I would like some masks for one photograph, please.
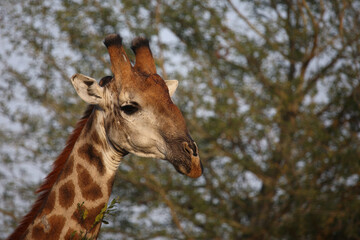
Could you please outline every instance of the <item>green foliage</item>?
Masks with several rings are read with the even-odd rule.
[[[105,204],[103,208],[101,209],[100,213],[96,216],[92,225],[89,229],[84,230],[86,231],[79,230],[81,231],[74,230],[71,234],[70,239],[91,240],[95,239],[95,237],[88,237],[88,235],[99,223],[109,224],[105,219],[106,216],[112,215],[115,210],[116,205],[119,201],[119,198],[114,198],[110,203],[109,205]],[[87,219],[89,213],[85,206],[84,207],[84,202],[80,203],[77,204],[77,215],[81,223],[85,220]]]
[[[106,33],[121,32],[128,46],[133,36],[144,35],[151,39],[152,54],[157,58],[158,73],[167,79],[179,79],[180,87],[174,100],[186,117],[189,129],[198,146],[205,169],[204,176],[197,180],[189,179],[176,173],[169,163],[133,157],[124,158],[114,185],[114,195],[119,196],[117,208],[105,207],[97,220],[110,222],[102,227],[102,239],[302,239],[359,239],[360,219],[359,191],[360,71],[360,1],[271,1],[261,0],[225,1],[143,0],[127,1],[69,0],[52,4],[42,0],[0,2],[0,37],[3,47],[0,53],[0,67],[2,74],[0,108],[0,163],[0,212],[3,223],[0,232],[2,238],[14,227],[28,207],[37,179],[33,180],[29,166],[46,174],[54,158],[61,150],[65,140],[84,108],[67,79],[77,71],[98,78],[110,74],[109,59],[105,48],[101,43]]]
[[[105,221],[105,217],[113,214],[116,209],[116,204],[119,203],[119,197],[117,197],[112,200],[109,205],[105,205],[104,208],[102,208],[100,213],[96,216],[95,221],[93,225],[93,227],[97,224],[101,222],[105,224],[109,224],[109,223],[106,219]]]
[[[77,210],[78,216],[80,221],[82,221],[86,219],[88,215],[88,211],[84,206],[84,202],[80,203],[82,204],[78,203],[77,206]]]

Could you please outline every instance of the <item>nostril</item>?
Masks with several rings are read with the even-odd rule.
[[[193,156],[197,157],[198,155],[198,150],[197,146],[195,142],[193,142],[194,149],[193,154]]]
[[[184,142],[183,145],[185,151],[190,155],[196,157],[198,156],[198,150],[195,142],[191,142],[190,144],[192,145],[190,145],[186,142]]]
[[[192,155],[193,152],[192,151],[187,142],[184,142],[183,145],[185,151],[190,155]]]

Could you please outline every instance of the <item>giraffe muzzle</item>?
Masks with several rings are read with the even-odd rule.
[[[190,171],[185,171],[185,169],[181,168],[180,169],[181,172],[187,176],[191,177],[192,178],[197,178],[201,176],[203,171],[203,167],[199,157],[198,150],[197,146],[195,142],[192,142],[192,146],[191,146],[186,142],[184,142],[183,145],[184,150],[187,152],[190,157]]]

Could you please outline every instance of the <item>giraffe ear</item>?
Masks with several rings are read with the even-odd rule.
[[[76,74],[71,77],[71,81],[74,87],[78,94],[83,100],[89,104],[98,105],[102,105],[103,101],[103,89],[100,87],[95,79],[91,78],[81,74]]]
[[[165,80],[165,82],[169,90],[169,93],[170,97],[174,94],[178,86],[178,81],[176,80]]]

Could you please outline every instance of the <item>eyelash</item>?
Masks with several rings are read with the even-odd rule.
[[[139,110],[139,107],[137,103],[134,103],[126,105],[120,107],[121,111],[123,111],[125,114],[130,115],[131,115],[135,113]]]

